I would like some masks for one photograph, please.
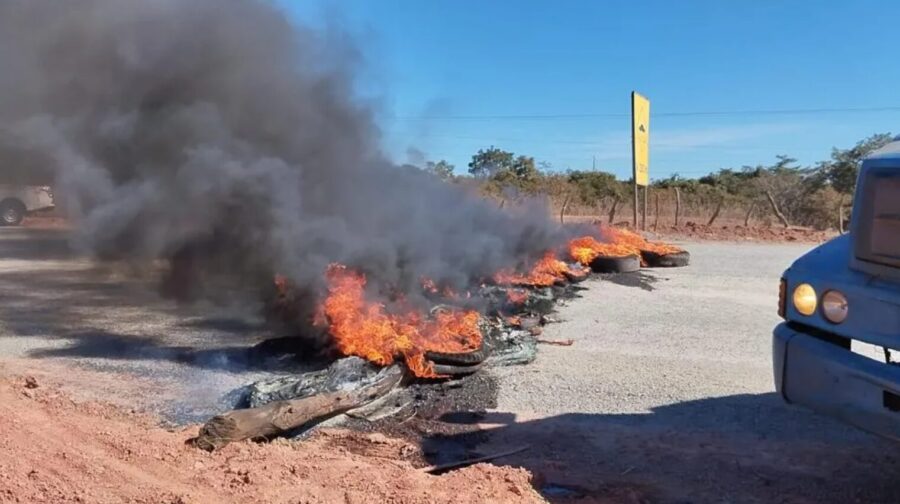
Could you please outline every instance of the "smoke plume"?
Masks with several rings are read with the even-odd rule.
[[[347,37],[295,25],[277,7],[260,0],[0,0],[0,166],[7,178],[21,172],[33,179],[49,173],[77,226],[76,244],[98,256],[142,258],[185,257],[190,270],[268,275],[281,272],[296,284],[316,285],[329,263],[339,261],[366,271],[375,283],[409,289],[424,277],[458,286],[537,254],[560,241],[543,208],[535,207],[509,212],[420,171],[393,165],[380,149],[379,132],[370,109],[354,97],[354,79],[360,56]]]

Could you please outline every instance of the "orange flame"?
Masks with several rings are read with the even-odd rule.
[[[643,236],[625,229],[603,226],[599,226],[600,235],[607,243],[601,242],[591,236],[586,236],[574,239],[569,242],[569,253],[572,258],[583,265],[588,265],[598,257],[609,257],[640,256],[641,251],[648,251],[663,255],[682,252],[680,248],[661,242],[653,242],[646,240]]]
[[[586,275],[585,271],[571,268],[566,262],[559,260],[553,252],[547,252],[543,258],[535,263],[529,273],[525,274],[519,273],[512,270],[503,270],[494,275],[494,282],[503,285],[515,285],[541,287],[545,287],[564,282],[570,277],[578,277]]]
[[[345,355],[359,356],[379,365],[389,365],[402,358],[412,373],[420,377],[441,377],[426,356],[427,352],[464,353],[478,350],[482,346],[483,336],[479,325],[480,315],[474,311],[439,311],[430,317],[412,308],[388,310],[384,304],[367,300],[365,290],[366,276],[339,264],[333,264],[325,271],[329,294],[316,310],[314,323],[328,327],[338,351]],[[569,257],[586,267],[598,256],[617,256],[639,255],[643,249],[663,254],[681,252],[679,248],[664,243],[649,242],[639,235],[622,229],[600,227],[600,236],[611,243],[603,243],[590,235],[571,240],[568,245]],[[586,276],[590,269],[574,267],[557,257],[551,250],[534,264],[527,274],[510,269],[498,272],[492,279],[498,284],[519,287],[507,289],[506,294],[511,304],[522,304],[528,299],[528,292],[523,288],[550,286]],[[431,279],[421,278],[423,291],[450,299],[458,299],[460,295],[447,286],[441,288]],[[278,274],[275,278],[276,293],[285,297],[290,289],[289,280]],[[521,323],[517,316],[508,320],[512,325]],[[466,298],[471,297],[471,292],[466,292]]]
[[[399,314],[390,314],[383,304],[367,301],[365,294],[366,276],[336,263],[327,269],[328,295],[323,304],[329,327],[337,348],[342,354],[359,356],[379,365],[390,365],[398,358],[403,358],[412,373],[420,377],[440,377],[434,370],[433,364],[426,359],[425,353],[429,351],[448,353],[462,353],[475,351],[482,346],[482,334],[478,325],[480,315],[473,311],[441,311],[430,320],[414,310]]]
[[[618,243],[602,243],[590,236],[572,239],[569,244],[569,251],[572,258],[583,265],[589,265],[598,257],[620,257],[640,255],[640,250],[630,244]]]
[[[661,242],[652,242],[647,240],[642,236],[634,232],[625,229],[605,226],[600,226],[600,232],[602,237],[613,243],[629,245],[634,247],[639,250],[652,252],[662,255],[684,252],[683,250],[675,246]]]

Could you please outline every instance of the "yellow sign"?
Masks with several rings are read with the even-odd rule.
[[[635,184],[639,186],[649,186],[649,139],[650,101],[645,97],[633,91],[632,96],[632,119],[633,167]]]

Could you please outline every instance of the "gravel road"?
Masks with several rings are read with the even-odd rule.
[[[646,270],[642,272],[644,288],[599,280],[590,281],[582,296],[560,309],[558,316],[563,323],[548,326],[544,337],[576,340],[573,347],[543,346],[535,366],[501,369],[504,387],[500,407],[546,415],[570,413],[640,414],[666,404],[737,394],[759,394],[773,391],[771,368],[771,330],[780,321],[776,312],[778,281],[783,270],[811,246],[702,243],[682,244],[693,253],[694,262],[689,268]]]
[[[263,327],[259,306],[228,302],[182,306],[158,294],[158,272],[152,267],[119,263],[98,265],[70,250],[66,231],[0,227],[0,358],[39,360],[41,366],[69,366],[103,373],[89,375],[73,374],[71,393],[151,410],[177,423],[206,420],[210,415],[231,407],[234,399],[227,393],[265,376],[257,363],[248,358],[247,346],[273,335]]]
[[[776,311],[778,281],[783,270],[812,245],[705,243],[682,243],[694,256],[690,268],[644,271],[644,288],[597,280],[590,281],[582,295],[559,310],[560,323],[547,326],[543,338],[575,340],[573,347],[542,346],[537,361],[528,367],[498,369],[501,386],[496,428],[485,448],[530,443],[536,447],[510,463],[522,464],[552,482],[616,496],[637,495],[664,502],[897,502],[900,496],[895,445],[784,403],[774,392],[771,365],[771,331],[779,321]]]
[[[629,281],[590,280],[580,297],[559,308],[559,323],[547,326],[543,338],[575,340],[572,347],[543,346],[535,364],[495,370],[500,383],[499,407],[479,420],[488,431],[478,449],[485,452],[529,444],[532,449],[501,461],[530,469],[561,503],[578,494],[600,495],[602,502],[897,502],[900,488],[894,445],[783,403],[773,392],[770,357],[770,333],[778,319],[776,313],[777,281],[783,269],[810,245],[705,243],[683,243],[694,255],[689,268],[647,271]],[[138,376],[141,388],[112,379],[87,382],[73,374],[73,390],[89,385],[96,397],[136,402],[176,420],[200,420],[228,405],[228,392],[261,376],[261,369],[246,358],[246,346],[269,336],[257,316],[259,307],[232,303],[183,307],[156,294],[154,274],[123,263],[99,267],[71,252],[61,231],[0,228],[0,368],[24,359],[48,366],[75,366],[110,376]]]

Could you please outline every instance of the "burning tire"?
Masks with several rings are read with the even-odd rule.
[[[571,270],[564,273],[567,280],[571,283],[579,283],[589,278],[589,271],[583,271],[585,272]]]
[[[635,272],[639,270],[641,265],[641,259],[636,255],[628,255],[630,256],[617,257],[597,256],[590,264],[591,269],[595,272],[600,273],[620,273]]]
[[[648,251],[642,251],[641,253],[644,261],[648,267],[654,268],[659,267],[681,267],[688,266],[690,261],[690,256],[689,252],[685,251],[667,254],[660,254]]]
[[[490,355],[490,349],[485,344],[481,348],[472,352],[460,353],[452,353],[426,352],[425,357],[437,365],[444,365],[469,367],[480,364],[486,360]]]
[[[457,365],[439,364],[435,363],[433,368],[435,372],[440,375],[453,376],[461,376],[473,374],[482,368],[483,363],[479,363],[474,365]]]

